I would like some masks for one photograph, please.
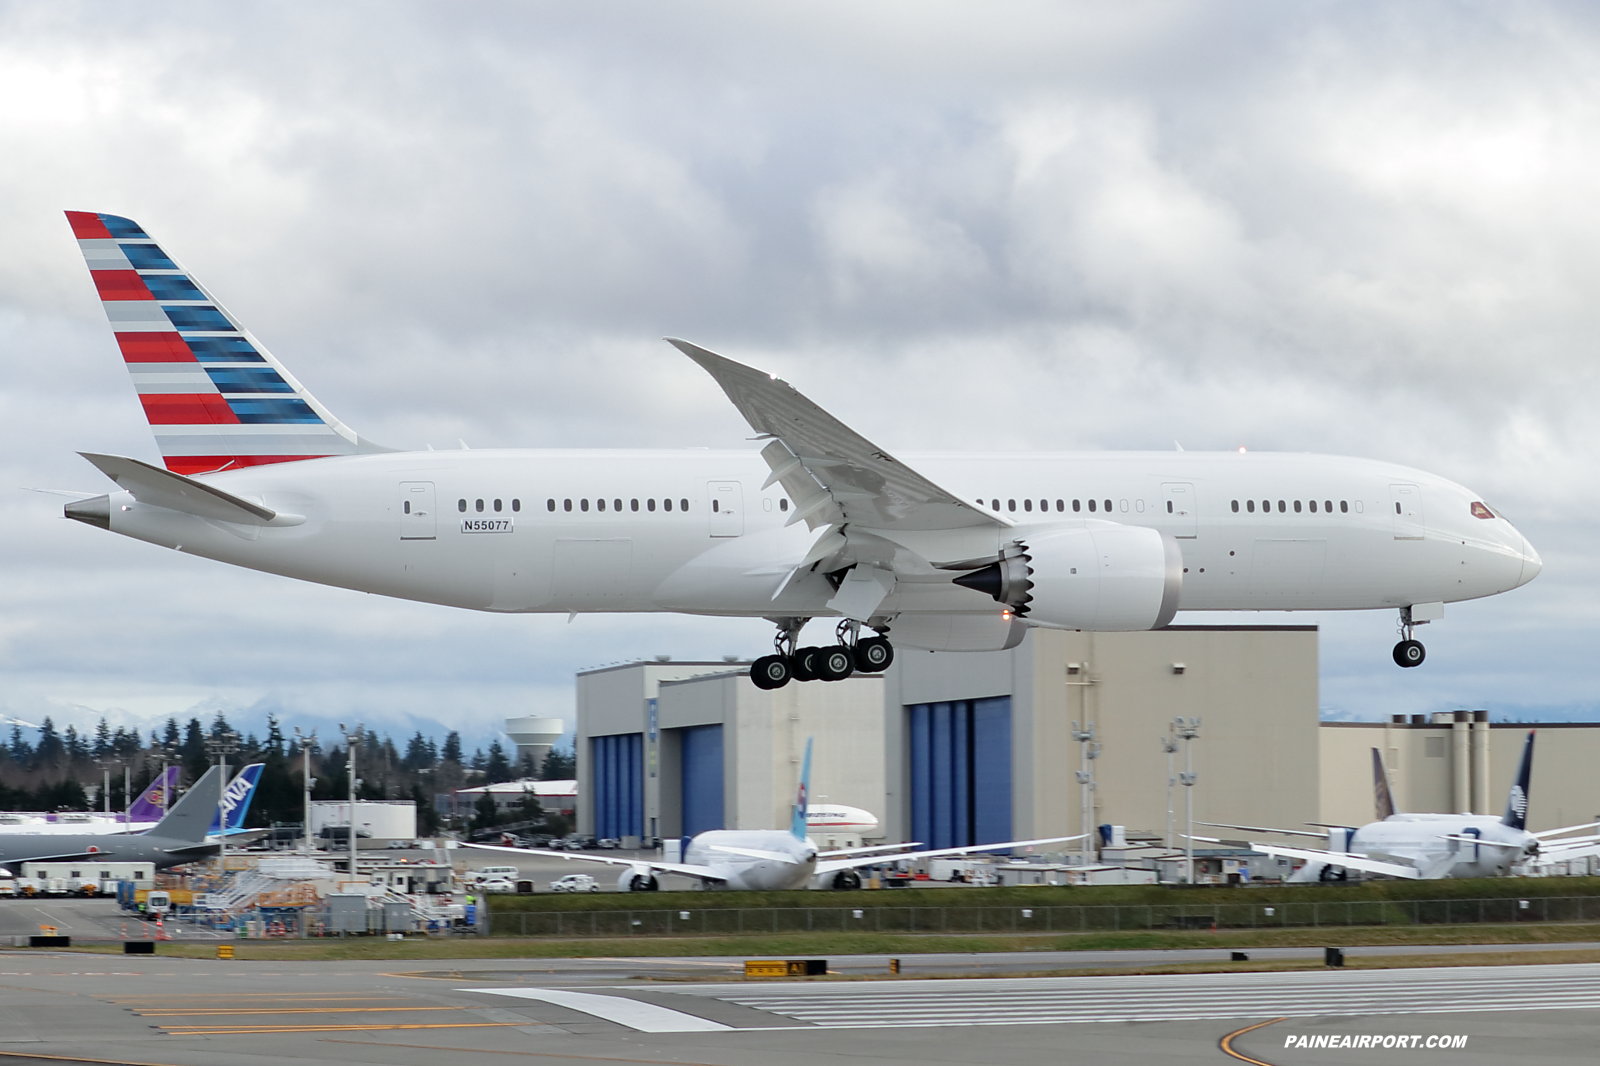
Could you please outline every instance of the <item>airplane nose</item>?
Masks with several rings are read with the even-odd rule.
[[[1536,577],[1542,571],[1542,559],[1526,538],[1518,532],[1522,543],[1522,566],[1517,586],[1525,585]]]

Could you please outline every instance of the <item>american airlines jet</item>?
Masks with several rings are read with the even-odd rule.
[[[762,688],[887,668],[897,646],[938,651],[1000,650],[1017,645],[1030,627],[1113,632],[1162,628],[1181,610],[1397,610],[1396,663],[1414,668],[1426,655],[1413,627],[1441,618],[1446,603],[1505,593],[1538,575],[1541,559],[1517,529],[1475,492],[1434,475],[1382,461],[1315,455],[1256,453],[889,454],[783,381],[683,341],[670,342],[711,375],[755,431],[761,447],[727,451],[559,450],[400,451],[368,441],[335,417],[185,269],[132,220],[108,214],[67,212],[165,464],[84,452],[120,489],[67,504],[66,517],[167,548],[289,577],[394,597],[492,612],[661,612],[766,618],[777,626],[773,653],[754,662],[750,676]],[[813,618],[836,623],[833,645],[800,647],[801,629]]]

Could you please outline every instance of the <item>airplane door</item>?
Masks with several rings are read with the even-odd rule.
[[[1394,540],[1423,540],[1425,532],[1421,494],[1419,487],[1413,484],[1391,484],[1394,526]]]
[[[436,540],[435,489],[432,482],[404,482],[399,484],[400,498],[400,540]]]
[[[1164,501],[1163,506],[1165,528],[1176,538],[1196,538],[1198,529],[1195,487],[1189,483],[1164,483],[1162,487]]]
[[[710,500],[709,533],[710,537],[741,537],[744,532],[742,485],[736,481],[716,481],[708,483],[708,495]]]

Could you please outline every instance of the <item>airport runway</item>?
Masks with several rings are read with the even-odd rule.
[[[1230,1061],[1217,1045],[1227,1034],[1268,1022],[1233,1039],[1234,1049],[1262,1063],[1416,1062],[1418,1050],[1364,1050],[1356,1054],[1283,1047],[1286,1038],[1309,1034],[1467,1037],[1465,1049],[1433,1053],[1454,1062],[1592,1062],[1600,1025],[1600,965],[1006,979],[903,980],[890,982],[645,982],[617,977],[617,959],[553,974],[495,959],[440,963],[253,963],[0,951],[0,1064],[67,1058],[180,1066],[275,1066],[281,1063],[385,1063],[397,1066],[435,1066],[444,1059],[487,1066],[538,1061],[814,1066],[819,1057],[870,1063],[1214,1063]]]

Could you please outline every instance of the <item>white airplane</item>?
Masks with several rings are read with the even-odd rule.
[[[1306,862],[1289,880],[1342,880],[1348,870],[1408,879],[1429,879],[1506,876],[1515,864],[1540,855],[1547,849],[1556,860],[1600,853],[1596,837],[1551,840],[1563,834],[1595,827],[1599,822],[1534,832],[1525,829],[1535,732],[1528,732],[1518,772],[1509,792],[1507,807],[1503,816],[1397,812],[1379,750],[1372,749],[1377,821],[1359,827],[1323,826],[1325,833],[1201,822],[1219,828],[1328,839],[1329,849],[1286,847],[1249,841],[1252,850]],[[1215,838],[1198,837],[1194,840],[1218,842]]]
[[[831,830],[845,832],[857,835],[867,835],[879,827],[879,818],[864,809],[839,804],[814,804],[807,807],[807,829],[814,832]]]
[[[808,741],[789,830],[710,830],[692,837],[681,862],[663,862],[645,859],[562,853],[564,859],[624,867],[618,879],[618,891],[654,891],[660,887],[656,874],[671,873],[697,879],[704,888],[771,891],[808,888],[853,889],[861,887],[858,868],[898,861],[1031,847],[1080,840],[1081,836],[1005,842],[927,851],[906,851],[916,844],[890,844],[822,852],[806,838],[811,745]],[[547,856],[547,852],[488,845],[461,843],[461,847],[530,856]]]
[[[751,666],[759,687],[887,668],[896,645],[941,652],[1013,648],[1031,626],[1108,632],[1162,628],[1181,610],[1399,610],[1401,636],[1395,662],[1416,667],[1426,655],[1413,627],[1442,617],[1445,603],[1499,594],[1532,580],[1542,561],[1514,526],[1469,489],[1421,471],[1370,459],[1263,453],[888,454],[782,381],[683,341],[670,342],[711,374],[764,442],[759,452],[600,450],[397,451],[366,440],[335,417],[135,222],[111,214],[67,212],[164,459],[165,469],[129,457],[82,453],[120,487],[108,495],[77,493],[65,516],[129,537],[231,564],[369,593],[493,612],[662,612],[767,618],[778,626],[774,652]],[[814,617],[837,620],[835,645],[799,647],[801,628]]]
[[[0,822],[0,836],[23,836],[82,835],[90,832],[105,835],[148,832],[158,825],[175,799],[183,767],[175,765],[166,768],[165,774],[152,782],[127,810],[126,817],[91,813],[68,820],[59,815],[39,817],[20,822]],[[227,813],[229,836],[256,832],[244,828],[244,823],[265,763],[252,763],[241,768],[223,791],[221,806]],[[213,817],[207,838],[220,834],[221,810]]]

